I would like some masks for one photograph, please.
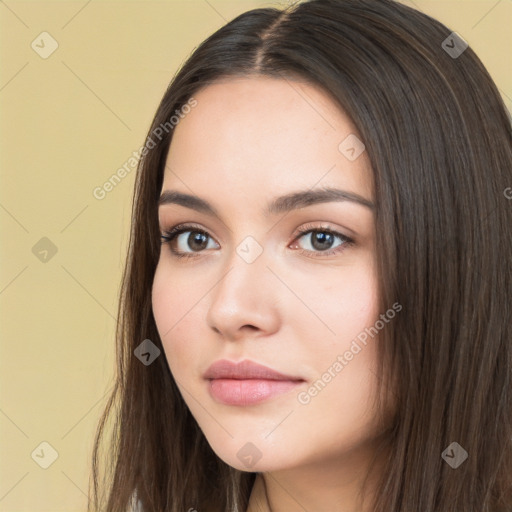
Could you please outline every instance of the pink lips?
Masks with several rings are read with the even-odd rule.
[[[219,360],[210,366],[203,376],[209,381],[209,392],[215,400],[228,405],[244,406],[258,403],[291,390],[301,383],[304,379],[283,374],[265,366],[246,360],[236,363],[226,360]]]

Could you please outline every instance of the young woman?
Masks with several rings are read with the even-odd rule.
[[[510,118],[497,89],[479,59],[463,39],[432,18],[391,0],[311,0],[280,10],[268,8],[246,12],[206,39],[174,77],[158,108],[143,149],[135,189],[131,238],[119,308],[117,385],[100,424],[94,452],[94,510],[162,512],[296,512],[510,512],[512,508],[512,163]],[[115,419],[107,473],[100,476],[100,446],[110,417]]]

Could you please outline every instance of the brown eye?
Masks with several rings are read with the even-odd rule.
[[[185,242],[185,246],[189,247],[194,251],[199,251],[206,248],[208,240],[208,235],[200,232],[191,231]]]
[[[306,241],[305,246],[299,247],[309,251],[326,251],[351,242],[351,239],[339,233],[330,230],[318,229],[312,229],[305,231],[295,240],[300,240],[302,239]],[[339,242],[335,243],[337,239]]]
[[[166,243],[170,245],[171,252],[177,256],[186,256],[201,252],[206,249],[217,248],[218,246],[207,232],[193,226],[185,226],[177,226],[161,235],[162,240],[162,244]]]
[[[327,257],[333,255],[337,255],[355,244],[353,239],[329,227],[320,225],[308,224],[297,230],[299,233],[294,240],[290,248],[298,250],[302,254],[308,257],[317,258]]]

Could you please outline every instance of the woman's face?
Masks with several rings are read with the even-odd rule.
[[[171,371],[189,409],[217,455],[232,467],[253,472],[292,468],[363,451],[379,431],[369,402],[376,390],[376,346],[375,323],[384,311],[377,311],[372,180],[369,161],[350,121],[322,91],[308,84],[261,77],[231,79],[204,88],[195,97],[197,105],[176,125],[166,164],[162,193],[168,195],[159,207],[160,230],[164,235],[177,225],[185,225],[172,241],[163,243],[152,290],[154,316]],[[218,360],[255,362],[286,376],[282,381],[265,372],[234,373],[232,368],[220,365],[226,373],[208,374],[209,367]],[[344,192],[315,195],[326,187]],[[238,370],[251,370],[242,364]]]

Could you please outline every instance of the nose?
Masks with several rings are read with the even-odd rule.
[[[268,262],[264,251],[255,261],[248,263],[235,252],[229,261],[227,270],[209,295],[210,302],[207,314],[207,325],[226,340],[236,341],[248,336],[252,337],[270,334],[278,329],[280,315],[278,309],[280,303],[278,281],[271,271],[267,267]]]

